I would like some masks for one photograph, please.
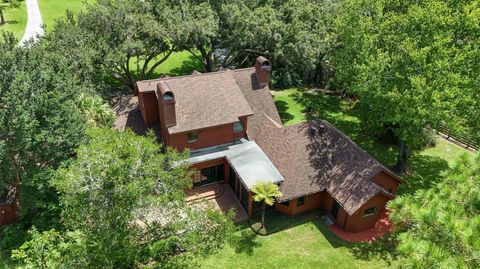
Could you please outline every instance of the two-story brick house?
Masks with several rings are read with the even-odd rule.
[[[387,201],[394,198],[398,185],[403,181],[382,165],[332,125],[322,120],[311,121],[287,127],[283,126],[269,89],[271,67],[269,61],[263,57],[257,57],[255,68],[249,68],[143,81],[137,83],[139,107],[145,126],[160,125],[160,135],[164,143],[181,151],[187,148],[191,151],[190,163],[199,171],[193,178],[194,186],[221,182],[228,183],[250,216],[256,206],[252,199],[251,188],[258,182],[267,180],[279,185],[283,195],[275,206],[276,210],[291,215],[322,207],[334,217],[339,225],[348,231],[356,232],[371,227],[377,220]]]

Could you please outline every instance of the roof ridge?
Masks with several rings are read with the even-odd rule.
[[[233,72],[243,71],[253,69],[256,67],[247,67],[245,68],[233,69],[229,69],[212,72],[208,72],[195,74],[184,75],[178,76],[172,76],[145,80],[137,81],[137,83],[143,83],[156,82],[172,80],[184,78],[213,75],[222,74]]]
[[[194,74],[178,76],[166,77],[162,78],[158,78],[146,80],[137,81],[137,83],[143,83],[158,82],[163,81],[180,79],[185,78],[195,77],[202,76],[215,75],[227,73],[233,71],[231,70],[223,70],[219,71],[211,72],[204,73]]]

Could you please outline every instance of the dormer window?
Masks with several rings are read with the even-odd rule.
[[[235,122],[233,125],[233,132],[235,133],[239,133],[244,131],[244,129],[241,123],[239,122]]]

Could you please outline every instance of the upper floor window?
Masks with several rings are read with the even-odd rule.
[[[192,143],[197,142],[198,138],[198,133],[196,131],[192,131],[187,134],[187,139],[188,143]]]
[[[241,123],[239,122],[235,122],[233,125],[233,132],[236,133],[243,132],[244,130],[244,129]]]

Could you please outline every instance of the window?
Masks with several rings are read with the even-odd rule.
[[[297,206],[301,206],[305,204],[305,197],[303,196],[304,197],[299,197],[297,200]]]
[[[194,174],[193,179],[194,186],[199,186],[211,183],[222,181],[224,180],[224,166],[223,164],[221,165],[204,168],[199,170]]]
[[[281,205],[288,206],[289,206],[289,202],[291,201],[285,201],[281,203]]]
[[[239,122],[235,122],[233,125],[233,132],[235,133],[239,133],[244,131],[244,129],[241,123]]]
[[[374,215],[376,211],[376,207],[372,207],[367,209],[364,211],[364,213],[363,217],[368,217]]]
[[[194,132],[189,132],[188,135],[188,143],[192,143],[197,142],[198,138],[198,134],[195,130]]]

